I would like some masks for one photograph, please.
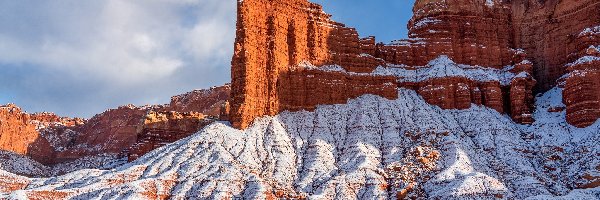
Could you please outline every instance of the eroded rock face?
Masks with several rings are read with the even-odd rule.
[[[576,53],[593,44],[582,46],[577,42],[579,33],[586,28],[600,25],[600,2],[595,0],[542,1],[532,0],[512,0],[512,11],[513,25],[515,36],[514,40],[515,44],[527,51],[530,55],[529,59],[531,59],[535,65],[535,70],[534,75],[539,81],[538,86],[541,91],[546,91],[554,86],[556,80],[567,72],[565,64],[570,63],[570,54]],[[600,43],[596,40],[596,45]]]
[[[577,42],[582,50],[577,53],[573,54],[572,62],[566,65],[566,68],[569,73],[564,76],[564,91],[563,96],[567,110],[567,121],[571,124],[578,127],[586,127],[591,125],[597,121],[600,117],[600,26],[586,28],[579,34]]]
[[[392,76],[375,76],[368,74],[363,75],[332,71],[314,70],[302,70],[291,71],[280,76],[278,88],[278,93],[280,101],[279,107],[279,111],[290,110],[288,111],[313,110],[319,105],[336,104],[345,104],[348,99],[356,98],[365,94],[375,94],[390,99],[396,99],[397,95],[396,78]]]
[[[0,107],[0,147],[5,150],[12,151],[21,154],[26,154],[28,151],[29,144],[36,140],[39,136],[39,135],[34,124],[30,122],[30,115],[22,112],[20,108],[10,104],[5,106]]]
[[[510,7],[497,1],[475,0],[460,1],[456,0],[417,0],[413,8],[414,14],[408,25],[409,31],[409,39],[395,41],[388,45],[380,44],[375,55],[389,63],[404,64],[411,66],[421,66],[441,55],[447,55],[457,63],[490,67],[499,69],[510,64],[512,56],[510,49],[512,45],[510,17]]]

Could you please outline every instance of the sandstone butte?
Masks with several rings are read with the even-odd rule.
[[[414,14],[408,25],[410,38],[387,43],[377,43],[374,37],[360,38],[356,30],[334,21],[322,9],[320,5],[304,0],[238,0],[237,33],[232,61],[232,95],[229,103],[230,119],[234,127],[244,129],[257,117],[277,114],[285,110],[314,110],[316,105],[345,103],[349,99],[365,94],[374,94],[390,99],[397,98],[397,87],[403,87],[417,90],[428,103],[447,109],[467,109],[471,103],[484,105],[511,116],[517,123],[532,124],[533,96],[557,85],[565,88],[564,93],[568,123],[578,127],[587,127],[600,118],[600,88],[598,50],[600,42],[600,0],[567,0],[561,1],[515,0],[511,1],[489,0],[417,0],[413,9]],[[466,70],[467,76],[460,76],[464,72],[448,73],[411,82],[406,80],[406,73],[417,73],[425,68],[435,68],[429,62],[444,55],[448,56],[452,62]],[[479,70],[500,72],[500,77],[512,74],[509,80],[468,76]],[[381,75],[376,73],[378,66],[390,69],[408,71],[399,74],[390,73]],[[327,70],[333,65],[343,68],[342,70]],[[499,75],[491,73],[478,73],[484,76]]]
[[[29,114],[24,112],[14,104],[0,106],[0,150],[8,151],[27,156],[45,165],[53,165],[73,161],[80,159],[109,154],[133,160],[157,148],[188,136],[196,132],[219,117],[222,104],[229,98],[230,86],[226,85],[205,90],[197,90],[184,94],[172,97],[170,104],[138,107],[130,105],[108,110],[87,120],[76,118],[60,117],[51,113],[41,113]]]

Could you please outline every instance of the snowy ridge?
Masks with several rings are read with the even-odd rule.
[[[343,105],[320,106],[315,112],[284,112],[277,116],[257,119],[251,127],[244,131],[234,129],[224,123],[214,123],[195,135],[158,149],[135,161],[112,170],[84,170],[49,179],[31,179],[32,183],[24,190],[0,194],[0,198],[32,195],[34,191],[59,191],[74,199],[143,198],[171,197],[175,199],[214,199],[229,198],[264,199],[274,191],[282,191],[286,194],[304,196],[310,199],[392,199],[401,191],[413,184],[410,194],[420,194],[429,198],[450,199],[492,199],[496,198],[519,199],[547,199],[556,195],[567,195],[570,190],[563,190],[566,183],[549,178],[542,166],[544,158],[536,155],[537,147],[581,143],[591,150],[599,151],[598,128],[576,129],[564,124],[564,113],[535,112],[536,124],[529,126],[516,125],[508,118],[491,109],[475,106],[467,110],[444,110],[428,104],[412,90],[400,89],[397,101],[366,94]],[[563,199],[600,198],[598,189],[573,191]],[[560,106],[554,91],[538,99],[538,107]],[[427,170],[418,173],[397,167],[419,162],[428,164]],[[415,157],[415,151],[417,155],[440,154],[427,162],[421,157]],[[575,163],[565,168],[580,167],[584,170],[588,165]],[[592,155],[585,162],[599,162]],[[523,140],[529,134],[537,135],[532,139]]]
[[[317,70],[329,72],[338,72],[352,75],[367,76],[394,76],[398,78],[398,82],[410,82],[417,83],[439,78],[456,77],[460,77],[479,82],[498,82],[504,86],[510,85],[514,78],[532,78],[531,74],[524,72],[522,72],[516,75],[509,71],[515,66],[507,66],[502,69],[486,68],[486,67],[457,64],[447,56],[443,55],[431,61],[425,66],[419,66],[412,68],[405,65],[398,65],[388,64],[385,66],[379,66],[371,73],[359,73],[346,71],[342,66],[336,65],[326,65],[318,67],[307,61],[301,62],[298,67],[311,70]],[[527,64],[531,61],[525,60],[518,64]]]
[[[532,77],[528,74],[521,74],[518,76],[508,71],[514,66],[508,66],[503,69],[497,69],[466,65],[461,64],[457,64],[447,56],[443,55],[429,62],[426,66],[416,67],[416,70],[406,68],[402,66],[398,67],[394,66],[381,66],[375,69],[373,74],[378,75],[390,75],[398,77],[398,82],[423,82],[432,79],[448,77],[461,77],[480,82],[499,82],[503,85],[510,85],[510,84],[514,78],[525,78],[521,76]]]

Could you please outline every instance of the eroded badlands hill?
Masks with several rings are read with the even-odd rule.
[[[247,130],[241,131],[222,123],[212,124],[193,136],[158,149],[132,163],[110,170],[85,170],[50,179],[31,179],[9,176],[10,188],[4,190],[25,189],[9,193],[4,193],[5,197],[66,197],[78,199],[101,198],[169,198],[178,199],[201,198],[219,199],[228,198],[260,199],[269,198],[350,199],[387,199],[407,197],[419,197],[446,199],[468,198],[547,199],[556,195],[569,195],[564,199],[600,199],[600,190],[592,188],[597,186],[600,163],[597,158],[600,148],[600,123],[585,129],[579,129],[565,123],[565,110],[555,111],[561,107],[560,89],[556,88],[537,98],[537,111],[533,114],[536,121],[533,125],[517,125],[510,118],[492,109],[474,105],[467,110],[444,110],[426,103],[415,91],[400,88],[397,101],[370,95],[366,95],[339,105],[320,106],[313,112],[285,112],[276,116],[257,119]]]

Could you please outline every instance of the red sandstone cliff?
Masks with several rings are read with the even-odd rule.
[[[324,86],[318,96],[311,96],[307,93],[297,93],[309,90],[299,88],[292,92],[300,98],[315,98],[311,100],[299,100],[302,102],[285,102],[292,100],[280,94],[281,90],[287,91],[288,86],[282,76],[294,78],[298,81],[306,80],[319,82],[319,77],[309,80],[307,76],[322,76],[324,80],[337,75],[328,75],[324,73],[307,75],[295,74],[290,70],[303,61],[307,61],[318,66],[325,64],[339,64],[349,71],[356,72],[370,72],[383,61],[370,56],[360,56],[364,54],[372,53],[374,49],[374,38],[360,40],[355,29],[346,27],[342,24],[330,20],[330,16],[322,11],[321,6],[304,0],[247,0],[238,2],[237,34],[232,62],[232,91],[230,119],[235,127],[245,128],[257,117],[276,114],[286,109],[287,105],[295,107],[314,107],[314,103],[328,104],[340,103],[339,99],[326,97],[336,93],[345,93],[340,95],[346,97],[357,96],[368,91],[333,90],[341,88],[334,86]],[[389,77],[382,77],[382,79],[374,82],[385,82]],[[383,95],[392,98],[397,95]],[[306,101],[306,105],[298,104]]]
[[[246,128],[255,118],[265,115],[273,115],[285,110],[313,109],[316,104],[335,104],[363,94],[377,94],[391,99],[396,98],[392,88],[388,87],[390,77],[369,74],[379,66],[391,68],[417,69],[442,55],[446,55],[456,63],[487,70],[503,70],[510,73],[511,79],[504,82],[498,80],[478,81],[450,76],[410,83],[401,81],[397,86],[415,89],[430,103],[448,109],[462,109],[470,107],[470,103],[481,104],[510,115],[517,123],[532,123],[533,101],[534,90],[544,91],[552,87],[567,70],[565,66],[574,55],[590,45],[598,45],[597,39],[586,36],[584,42],[574,42],[577,35],[584,28],[600,24],[599,3],[591,0],[577,1],[531,1],[471,0],[467,1],[449,0],[417,0],[413,9],[414,15],[409,24],[409,39],[395,41],[390,44],[375,44],[375,37],[360,39],[356,31],[330,19],[322,10],[320,6],[304,0],[285,1],[247,0],[238,2],[238,13],[237,34],[232,65],[232,96],[230,102],[230,119],[235,128]],[[579,126],[586,126],[597,120],[599,111],[593,102],[594,97],[578,98],[567,105],[589,102],[586,106],[568,109],[570,123]],[[357,79],[346,77],[340,79],[339,75],[326,70],[296,70],[302,61],[314,64],[317,69],[325,65],[338,65],[346,72],[346,76],[363,76],[368,78]],[[598,92],[590,85],[585,94]],[[360,88],[355,90],[345,90],[340,88]],[[586,76],[585,80],[593,80]]]

